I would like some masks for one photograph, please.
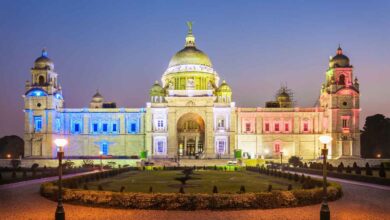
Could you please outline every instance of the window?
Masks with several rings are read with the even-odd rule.
[[[76,133],[80,133],[80,123],[74,123],[73,132]]]
[[[250,123],[246,123],[245,131],[247,132],[251,132],[251,124]]]
[[[265,131],[268,132],[269,132],[270,128],[269,130],[269,123],[265,123]]]
[[[101,146],[101,151],[103,155],[108,155],[108,144],[106,143],[102,143]]]
[[[285,125],[285,131],[288,132],[289,132],[289,124],[287,122]]]
[[[224,128],[225,126],[224,119],[219,119],[217,125],[218,128]]]
[[[34,128],[35,132],[41,132],[42,128],[42,117],[40,116],[34,116]]]
[[[275,153],[280,153],[281,150],[280,143],[275,143],[274,145],[274,149]]]
[[[275,129],[273,129],[277,132],[279,132],[280,129],[279,124],[280,123],[276,123],[275,125]]]
[[[44,76],[40,75],[42,76],[39,76],[38,81],[39,79],[39,84],[40,86],[44,86],[45,80]]]
[[[343,74],[342,73],[339,77],[339,85],[345,85],[345,75]]]
[[[347,124],[347,119],[342,119],[342,126],[343,128],[347,128],[348,127]]]
[[[112,125],[112,132],[114,132],[114,133],[118,131],[117,128],[117,124],[115,123],[113,124]]]
[[[303,126],[303,130],[304,132],[308,132],[309,130],[309,126],[308,122],[304,122]]]
[[[102,128],[103,133],[104,132],[108,132],[108,124],[107,123],[103,123]]]
[[[164,121],[162,120],[158,120],[157,123],[157,128],[159,129],[163,129],[164,127]]]
[[[217,153],[220,154],[224,154],[225,150],[225,145],[226,145],[225,141],[221,140],[219,141],[218,142],[217,149]]]
[[[130,131],[131,133],[135,133],[137,130],[137,128],[136,123],[131,123],[130,127]]]
[[[159,153],[163,153],[164,151],[164,142],[162,141],[158,141],[157,144],[157,152]]]
[[[94,133],[98,132],[98,123],[93,123],[92,128],[93,132],[96,132]]]
[[[60,132],[61,128],[61,122],[60,118],[56,118],[55,123],[55,128],[56,132]]]

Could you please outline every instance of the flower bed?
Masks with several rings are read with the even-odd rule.
[[[215,210],[238,209],[266,209],[273,208],[292,207],[320,203],[322,200],[322,188],[316,187],[309,189],[299,189],[288,191],[279,191],[277,190],[269,192],[249,193],[217,193],[213,194],[195,193],[150,193],[116,192],[75,189],[78,184],[113,176],[136,168],[123,168],[75,177],[64,180],[63,201],[79,204],[85,204],[94,206],[139,209],[181,210],[197,210],[208,209]],[[41,195],[55,200],[57,196],[58,188],[53,181],[41,185]],[[337,184],[331,183],[328,188],[328,198],[330,201],[338,199],[342,196],[341,186]],[[280,174],[281,179],[289,175]],[[256,172],[258,168],[249,168]],[[275,176],[280,175],[275,172]],[[272,171],[268,173],[271,175]],[[317,181],[312,179],[311,181]]]

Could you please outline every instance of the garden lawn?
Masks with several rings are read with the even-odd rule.
[[[192,178],[184,185],[184,191],[187,193],[212,193],[214,184],[217,188],[219,193],[237,193],[240,189],[241,185],[245,186],[246,192],[263,192],[268,190],[268,185],[271,184],[273,190],[287,190],[289,184],[291,184],[294,189],[301,188],[301,185],[291,180],[259,174],[254,172],[244,171],[229,172],[209,170],[200,170],[193,173]],[[87,185],[88,189],[97,190],[100,184],[105,191],[120,191],[121,187],[125,187],[125,192],[149,192],[149,188],[152,187],[153,192],[159,193],[178,192],[182,184],[174,178],[184,176],[181,171],[130,171],[111,178],[103,179],[99,181],[89,182]],[[85,186],[80,184],[79,188],[83,188]]]

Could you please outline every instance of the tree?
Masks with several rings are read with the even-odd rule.
[[[377,157],[379,153],[381,158],[390,158],[390,118],[386,118],[385,115],[377,114],[372,116],[367,117],[361,135],[361,153],[362,157],[367,158],[372,158]]]
[[[381,163],[379,171],[379,176],[385,178],[386,177],[386,173],[385,168],[383,163]]]
[[[371,166],[370,168],[368,161],[365,166],[366,171],[366,175],[368,176],[372,176],[373,175],[372,172]]]
[[[288,163],[294,166],[295,167],[299,167],[303,166],[303,164],[300,158],[296,156],[291,156],[288,161]]]
[[[21,155],[23,158],[24,154],[24,143],[23,139],[15,135],[10,135],[12,136],[5,136],[1,138],[0,139],[0,158],[7,158],[8,153],[10,155],[11,155],[12,158],[19,158]]]

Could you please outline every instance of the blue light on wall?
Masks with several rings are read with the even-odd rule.
[[[63,96],[59,93],[56,93],[54,94],[55,98],[63,100]]]
[[[101,150],[103,155],[108,155],[108,143],[104,142],[101,144]]]
[[[44,90],[36,88],[34,89],[32,89],[27,92],[26,95],[30,97],[36,97],[47,96],[47,94]]]
[[[55,130],[56,132],[60,132],[61,128],[61,119],[60,118],[56,118],[55,121]]]
[[[35,132],[41,132],[42,128],[42,116],[34,116],[34,128]]]

